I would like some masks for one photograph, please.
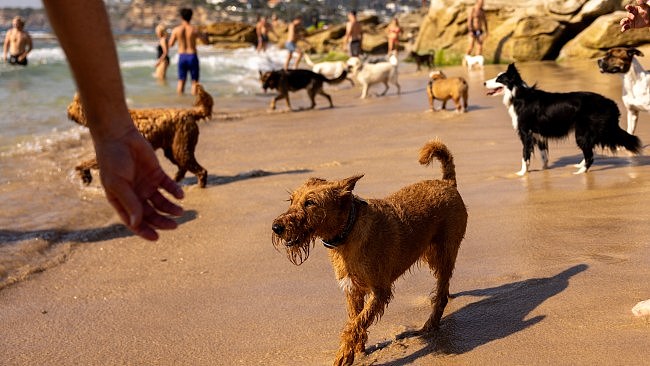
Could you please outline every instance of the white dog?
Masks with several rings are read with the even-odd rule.
[[[347,70],[347,64],[342,61],[329,61],[314,63],[306,53],[304,55],[305,62],[311,67],[313,72],[318,73],[324,76],[329,79],[334,79],[341,75],[342,71]],[[351,78],[347,77],[347,78],[354,87],[354,83]]]
[[[467,67],[468,71],[471,71],[475,69],[482,70],[484,65],[484,56],[480,55],[471,56],[471,55],[466,54],[463,59],[463,65]]]
[[[635,48],[630,48],[618,47],[608,50],[605,56],[597,61],[601,72],[605,73],[622,74],[623,78],[623,87],[622,96],[623,102],[627,110],[627,132],[634,135],[640,111],[650,111],[650,72],[646,71],[635,56],[643,57],[643,53],[639,50]]]
[[[396,86],[400,95],[401,91],[401,88],[398,82],[398,59],[394,54],[389,57],[389,61],[380,62],[372,64],[362,62],[362,60],[357,57],[350,57],[347,62],[349,73],[356,78],[362,87],[362,92],[361,97],[362,99],[367,97],[369,87],[375,84],[382,83],[385,85],[385,89],[380,95],[385,95],[389,88],[388,82],[390,82]]]

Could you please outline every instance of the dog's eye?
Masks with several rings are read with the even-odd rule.
[[[316,205],[314,204],[316,203],[312,200],[306,200],[304,203],[304,207],[308,207]]]

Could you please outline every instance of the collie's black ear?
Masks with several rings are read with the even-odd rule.
[[[515,63],[511,63],[508,65],[508,69],[506,70],[511,71],[517,71],[516,66],[515,68]]]
[[[637,56],[643,57],[644,55],[641,51],[635,48],[628,48],[627,51],[628,56],[630,56],[631,57],[636,55]]]

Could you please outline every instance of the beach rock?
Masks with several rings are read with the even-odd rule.
[[[509,1],[495,0],[484,3],[489,30],[489,34],[485,42],[483,55],[490,61],[500,62],[546,60],[554,60],[568,41],[574,38],[602,16],[612,16],[612,12],[622,9],[624,4],[621,0],[572,0],[568,1],[514,0]],[[416,52],[423,52],[432,49],[448,54],[463,55],[468,47],[467,15],[474,2],[469,0],[458,1],[448,0],[431,2],[428,14],[423,19],[418,36],[414,45]],[[639,36],[627,36],[621,39],[619,31],[602,34],[598,41],[604,42],[599,48],[622,42],[622,39],[639,38]],[[620,11],[614,17],[620,20],[621,16]],[[644,33],[650,36],[650,31]]]
[[[650,32],[646,29],[635,29],[622,33],[620,29],[619,21],[627,14],[623,11],[618,11],[597,18],[591,25],[563,47],[560,52],[558,59],[562,60],[571,59],[576,59],[595,58],[604,55],[605,51],[610,48],[617,47],[638,46],[650,43]]]
[[[200,28],[208,35],[209,44],[217,44],[222,45],[231,43],[238,45],[244,44],[248,47],[252,44],[256,44],[257,38],[255,28],[253,25],[237,22],[222,22],[218,23],[214,23]]]

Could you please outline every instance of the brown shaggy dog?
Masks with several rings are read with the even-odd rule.
[[[442,100],[442,110],[446,109],[446,104],[447,100],[451,99],[454,101],[457,112],[462,113],[466,111],[468,103],[468,83],[463,77],[457,77],[447,78],[445,74],[441,71],[432,71],[430,74],[430,79],[427,86],[427,93],[430,106],[432,111],[437,111],[434,107],[434,100]]]
[[[213,98],[198,84],[194,108],[181,109],[167,108],[143,109],[131,109],[130,113],[135,125],[140,132],[151,144],[154,149],[162,148],[166,157],[179,168],[175,176],[177,182],[184,178],[186,172],[190,171],[196,175],[200,187],[205,187],[207,180],[207,171],[196,161],[194,153],[199,134],[197,122],[211,117],[213,104]],[[87,126],[86,118],[78,94],[76,94],[67,109],[68,117],[72,120],[82,125]],[[96,158],[80,163],[75,169],[85,184],[89,184],[92,180],[91,169],[98,169]]]
[[[338,181],[312,178],[291,194],[289,210],[276,218],[272,224],[274,246],[286,248],[289,261],[300,265],[307,257],[316,238],[321,238],[327,249],[339,284],[345,290],[349,318],[342,333],[340,346],[334,365],[352,364],[356,353],[364,352],[367,339],[367,328],[381,317],[392,296],[393,283],[418,261],[425,262],[437,278],[437,286],[432,298],[432,313],[420,332],[427,333],[437,328],[448,300],[449,286],[459,247],[466,231],[467,211],[456,185],[455,169],[452,156],[445,145],[436,139],[427,143],[420,152],[420,164],[429,165],[436,157],[442,164],[442,180],[425,180],[405,187],[384,199],[362,199],[351,193],[362,174]]]

